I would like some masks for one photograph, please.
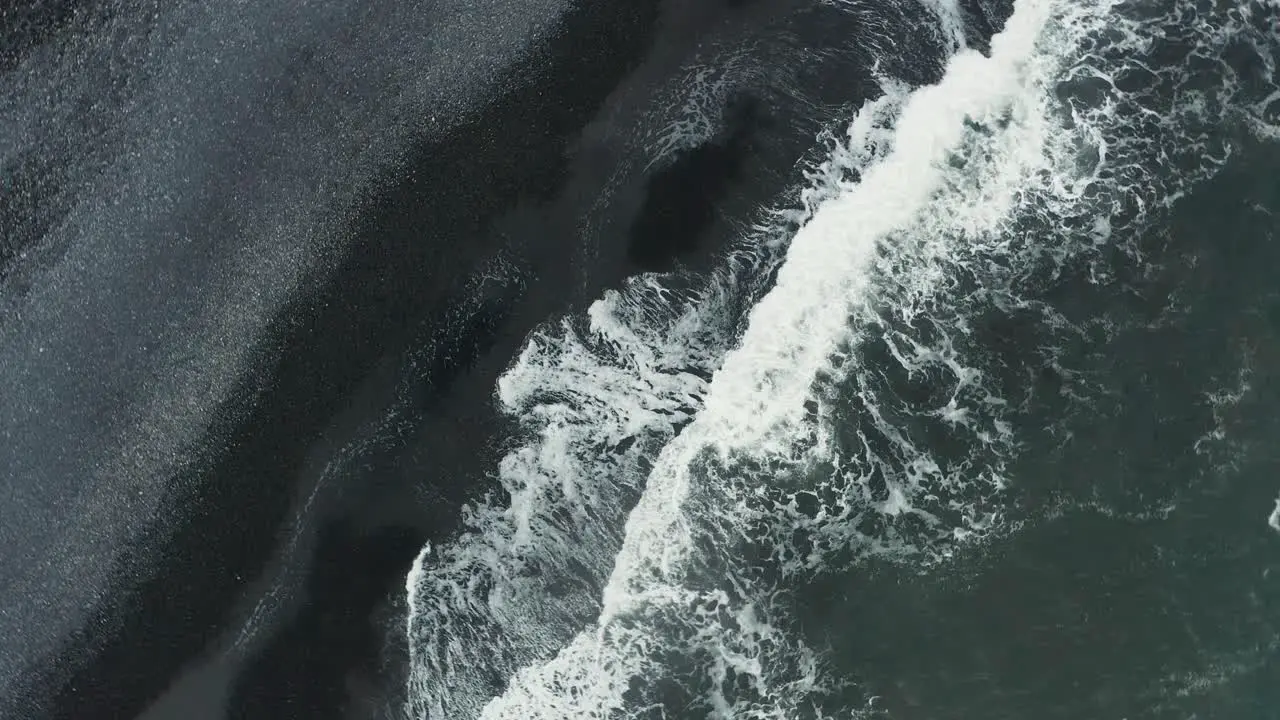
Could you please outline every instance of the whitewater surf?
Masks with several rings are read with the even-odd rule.
[[[496,474],[503,490],[469,509],[466,534],[447,546],[424,548],[409,577],[410,715],[421,718],[831,717],[875,711],[874,693],[828,671],[828,649],[806,641],[796,609],[801,587],[874,558],[928,572],[956,554],[1018,531],[1027,514],[1016,502],[1035,481],[1013,475],[1031,388],[1007,371],[1020,365],[1058,368],[1058,351],[1091,330],[1047,298],[1045,289],[1064,274],[1083,271],[1102,281],[1176,199],[1217,170],[1226,159],[1210,133],[1228,121],[1264,129],[1274,80],[1267,64],[1263,83],[1250,82],[1219,53],[1244,41],[1263,59],[1274,51],[1273,7],[1248,3],[1213,11],[1191,4],[1019,0],[984,52],[966,47],[963,17],[955,3],[927,4],[945,61],[937,81],[915,87],[880,68],[878,96],[864,103],[811,172],[806,212],[775,258],[769,229],[743,240],[709,279],[642,276],[593,305],[584,324],[568,320],[535,335],[498,385],[498,400],[530,429],[528,444],[504,458]],[[985,328],[1000,317],[1037,323],[1041,345],[1001,356],[984,339]],[[751,309],[737,326],[725,298],[749,299]],[[767,288],[744,283],[743,273],[770,276]]]

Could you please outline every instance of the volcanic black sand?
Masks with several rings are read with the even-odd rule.
[[[254,371],[223,408],[186,474],[163,504],[172,535],[151,538],[116,569],[116,601],[101,609],[43,682],[32,687],[26,708],[51,718],[135,717],[175,688],[147,717],[337,718],[383,716],[396,707],[404,678],[401,638],[405,573],[424,542],[453,530],[461,503],[476,491],[468,485],[496,455],[502,422],[489,402],[495,380],[534,324],[586,302],[630,273],[701,262],[719,247],[705,238],[718,202],[739,176],[757,112],[748,101],[730,113],[730,126],[708,144],[626,191],[646,199],[612,223],[631,232],[584,240],[575,222],[588,198],[564,198],[575,141],[618,83],[641,62],[654,42],[657,2],[579,3],[552,39],[485,107],[443,138],[418,142],[358,218],[346,255],[319,275],[275,319]],[[289,596],[254,634],[246,657],[235,654],[210,676],[227,688],[189,695],[179,680],[224,653],[256,601],[275,584]],[[71,11],[66,3],[35,3],[21,10],[2,60],[8,63],[59,32]],[[468,302],[468,282],[502,251],[515,260],[517,273],[495,284],[479,303]],[[389,438],[336,456],[382,420],[397,401],[407,409]],[[709,4],[699,21],[713,23],[736,9]],[[586,241],[603,243],[591,264],[580,262]],[[323,484],[324,468],[331,462],[346,463]]]

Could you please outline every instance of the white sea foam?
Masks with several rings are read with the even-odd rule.
[[[1045,72],[1034,50],[1049,16],[1049,3],[1025,3],[994,42],[990,59],[969,51],[954,57],[942,82],[904,97],[889,96],[868,106],[853,125],[852,141],[872,141],[849,155],[868,160],[857,184],[822,206],[792,241],[775,286],[752,310],[746,334],[714,375],[704,407],[689,427],[661,450],[638,504],[628,518],[624,543],[604,592],[600,620],[549,662],[522,669],[505,692],[486,708],[485,717],[609,717],[625,714],[632,681],[660,671],[664,649],[705,664],[706,686],[699,699],[715,717],[785,716],[805,705],[821,681],[811,653],[773,624],[768,588],[750,588],[750,569],[732,558],[747,534],[732,535],[733,523],[756,519],[733,511],[749,506],[749,494],[767,489],[736,482],[744,459],[784,472],[831,459],[830,429],[819,426],[816,440],[806,448],[796,441],[812,434],[805,426],[814,387],[844,344],[856,343],[863,328],[851,322],[875,302],[872,275],[885,244],[918,229],[924,215],[963,222],[974,232],[988,230],[1010,211],[1017,181],[1044,164],[1039,147],[1045,137],[1037,90]],[[1009,117],[1010,141],[989,153],[980,183],[960,182],[950,161],[972,129],[965,124],[992,125]],[[892,516],[910,512],[922,489],[906,482],[893,488],[877,511]],[[914,250],[944,254],[948,236],[932,235]],[[877,121],[896,115],[887,153]],[[724,679],[742,677],[750,691],[726,692]],[[928,293],[935,277],[911,280],[918,293]],[[983,201],[981,209],[965,211],[962,202]],[[706,547],[706,539],[728,542],[718,550]],[[769,474],[756,474],[756,482],[770,482]]]
[[[884,77],[883,96],[864,105],[805,195],[812,215],[791,241],[774,286],[752,309],[744,336],[727,354],[705,330],[721,314],[714,281],[700,293],[669,298],[660,279],[646,278],[594,305],[586,333],[571,326],[536,336],[499,388],[504,405],[528,419],[535,436],[502,464],[501,478],[513,498],[509,508],[490,505],[471,518],[475,534],[416,563],[411,581],[412,713],[425,717],[603,718],[693,715],[726,718],[823,717],[823,696],[841,689],[795,631],[782,581],[840,569],[869,554],[926,565],[1002,528],[1007,459],[1017,449],[1016,426],[972,331],[971,319],[982,312],[1035,312],[1052,328],[1064,322],[1051,308],[1024,295],[1032,277],[1084,259],[1100,281],[1107,273],[1102,251],[1223,162],[1203,130],[1236,113],[1249,86],[1214,54],[1257,19],[1240,12],[1195,22],[1181,10],[1143,9],[1108,1],[1021,0],[987,56],[961,49],[939,83],[914,90]],[[1164,51],[1170,28],[1191,28],[1171,42],[1197,57],[1216,58],[1196,74],[1156,67],[1144,59]],[[910,381],[934,386],[926,401],[903,399],[894,388]],[[582,592],[607,575],[599,600]],[[479,681],[476,665],[494,669],[494,677]],[[872,351],[883,354],[883,367],[864,360]],[[616,558],[594,551],[620,545]],[[674,435],[671,418],[690,424]],[[1156,79],[1138,84],[1143,69]],[[612,521],[626,515],[620,535]]]
[[[1278,496],[1275,502],[1275,505],[1268,518],[1268,525],[1279,533],[1280,531],[1280,496]]]
[[[725,108],[733,94],[764,73],[752,60],[750,47],[737,49],[719,62],[696,65],[688,69],[676,86],[679,90],[679,102],[683,111],[676,114],[671,122],[653,128],[643,142],[654,149],[649,163],[651,167],[669,161],[679,153],[690,150],[712,139],[723,125]]]
[[[412,688],[421,715],[457,717],[475,713],[499,689],[476,672],[477,667],[510,672],[559,646],[585,619],[598,613],[597,587],[608,573],[625,513],[639,491],[634,482],[644,477],[643,459],[694,413],[716,354],[709,346],[722,334],[714,328],[724,296],[708,289],[678,299],[654,278],[640,277],[591,306],[586,328],[567,321],[536,334],[499,383],[498,398],[507,411],[522,418],[530,436],[527,443],[502,459],[497,478],[510,499],[506,506],[490,500],[467,509],[469,533],[447,547],[423,549],[410,576],[411,654],[424,671],[414,678],[430,685]],[[437,684],[446,677],[457,685]]]

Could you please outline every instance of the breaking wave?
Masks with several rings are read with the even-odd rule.
[[[878,97],[863,104],[843,133],[825,137],[828,158],[810,171],[802,208],[755,229],[710,276],[638,276],[592,305],[585,318],[567,318],[536,332],[497,386],[499,405],[522,423],[524,442],[499,463],[497,492],[466,510],[465,532],[449,544],[422,550],[409,577],[410,715],[421,718],[822,717],[874,709],[851,682],[825,673],[822,649],[805,644],[791,609],[798,586],[872,557],[928,570],[966,546],[1018,528],[1010,468],[1020,449],[1021,366],[1056,365],[1058,341],[1083,331],[1044,292],[1066,271],[1105,281],[1119,257],[1143,263],[1136,235],[1185,191],[1221,167],[1232,147],[1209,131],[1228,122],[1262,136],[1275,132],[1280,102],[1274,83],[1275,6],[1261,1],[1216,8],[1203,3],[1020,0],[986,53],[967,48],[955,3],[927,4],[951,53],[939,81],[916,88],[880,69]],[[992,317],[1035,322],[1042,345],[1011,354],[999,352],[986,329]]]

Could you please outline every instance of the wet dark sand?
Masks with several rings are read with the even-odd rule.
[[[403,619],[404,574],[425,540],[446,536],[456,522],[458,506],[476,490],[468,485],[499,452],[493,444],[502,422],[489,403],[494,381],[536,322],[585,302],[629,274],[709,257],[716,248],[702,241],[715,201],[735,174],[749,129],[744,120],[729,137],[633,191],[647,197],[637,215],[613,223],[634,230],[595,252],[596,266],[574,265],[584,241],[576,232],[574,203],[560,196],[568,178],[571,144],[620,80],[640,61],[653,38],[656,3],[594,3],[578,9],[525,77],[445,140],[418,146],[359,221],[350,254],[279,315],[256,370],[219,416],[187,478],[171,485],[194,490],[167,498],[164,515],[178,519],[157,553],[140,552],[117,568],[119,577],[144,579],[120,585],[117,606],[100,609],[79,643],[63,652],[64,681],[56,671],[29,697],[32,714],[54,718],[133,717],[143,713],[185,674],[224,651],[273,573],[292,572],[283,582],[291,597],[247,647],[219,666],[223,691],[185,696],[182,684],[146,717],[338,718],[380,716],[397,703],[403,679],[403,650],[387,632]],[[315,489],[325,463],[407,396],[411,411],[392,441],[366,451],[337,482],[317,489],[315,503],[299,515],[299,502]],[[514,254],[533,281],[523,286],[508,282],[456,326],[465,283],[501,246]],[[302,540],[292,559],[278,562],[281,546],[297,531]],[[412,357],[420,362],[415,373],[403,371]],[[226,702],[224,708],[209,707],[210,696]]]

